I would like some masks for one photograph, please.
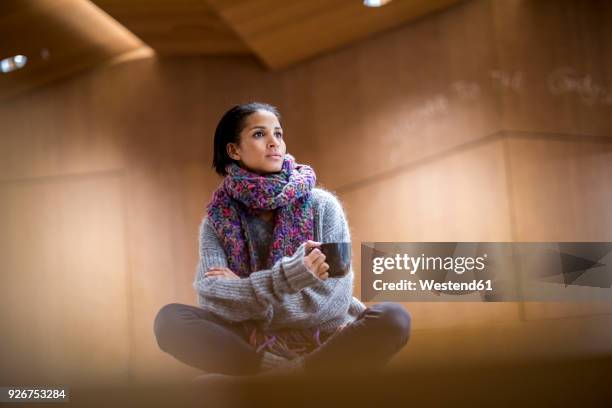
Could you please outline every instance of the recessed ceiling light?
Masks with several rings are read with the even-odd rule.
[[[15,55],[15,56],[7,58],[0,60],[0,71],[3,73],[8,73],[24,67],[27,62],[27,57],[23,55]]]
[[[380,7],[390,2],[392,0],[364,0],[363,4],[367,7]]]

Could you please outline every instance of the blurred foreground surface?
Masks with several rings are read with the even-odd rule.
[[[491,365],[473,365],[444,370],[416,371],[409,369],[383,372],[377,375],[357,375],[310,377],[292,377],[260,379],[244,378],[238,381],[205,384],[159,385],[118,388],[71,388],[69,407],[177,407],[181,406],[222,407],[264,406],[269,407],[320,407],[345,406],[368,407],[390,404],[418,406],[425,405],[448,406],[469,406],[485,404],[495,406],[516,406],[520,405],[540,406],[612,406],[612,356],[604,359],[590,359],[559,361],[535,364]],[[46,405],[42,404],[12,404],[19,407]]]

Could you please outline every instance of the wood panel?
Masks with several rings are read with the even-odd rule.
[[[352,228],[357,291],[360,287],[360,242],[402,242],[511,241],[509,206],[506,187],[506,174],[503,143],[499,139],[476,146],[472,149],[437,159],[398,173],[391,177],[359,186],[345,192],[339,191],[346,207],[350,224]],[[404,304],[413,316],[413,328],[417,330],[518,323],[519,319],[517,303],[498,303],[458,302],[442,303],[413,302]]]
[[[0,59],[20,54],[25,55],[28,59],[26,66],[19,70],[0,76],[0,100],[8,98],[99,64],[121,54],[146,46],[127,30],[87,0],[30,0],[28,1],[4,1],[0,9]]]
[[[612,30],[610,26],[612,11],[609,2],[602,0],[579,1],[575,0],[545,1],[491,1],[495,23],[496,47],[500,65],[494,80],[499,89],[503,106],[503,129],[560,134],[612,136],[612,122],[608,119],[612,106],[612,59],[611,54]]]
[[[388,33],[378,38],[365,41],[357,47],[353,47],[302,66],[286,74],[304,77],[308,73],[309,93],[303,96],[312,110],[312,133],[303,135],[310,140],[311,149],[306,159],[314,164],[321,182],[333,188],[340,188],[435,155],[441,152],[476,140],[498,131],[500,115],[495,88],[489,86],[488,73],[496,64],[491,34],[484,39],[476,41],[483,33],[492,33],[488,2],[469,2]]]
[[[160,54],[165,56],[184,55],[250,55],[251,51],[204,0],[157,0],[153,1],[141,0],[94,0],[95,4],[101,8]]]
[[[294,1],[290,2],[279,0],[245,0],[228,2],[221,0],[208,0],[209,3],[255,53],[267,67],[274,69],[285,67],[297,62],[365,38],[371,35],[397,26],[457,2],[457,0],[394,1],[381,8],[366,8],[360,1],[340,0]]]
[[[147,105],[141,101],[143,87],[148,86],[155,76],[155,59],[145,59],[112,66],[78,77],[71,81],[41,89],[36,94],[26,95],[0,104],[0,121],[6,129],[5,137],[0,137],[0,180],[14,180],[104,171],[124,168],[127,153],[124,147],[136,132],[126,123],[133,118],[141,123],[150,121],[149,117],[140,113],[139,109]]]
[[[511,166],[513,203],[516,213],[516,238],[520,241],[541,241],[545,242],[568,241],[612,241],[612,217],[609,204],[612,200],[612,143],[605,140],[599,143],[581,141],[579,136],[573,140],[549,138],[539,138],[535,134],[533,138],[511,137],[508,144]]]
[[[534,241],[539,242],[608,242],[612,241],[612,214],[610,210],[612,199],[612,142],[600,137],[601,142],[587,141],[579,136],[568,138],[520,134],[516,134],[507,140],[508,158],[510,163],[511,199],[515,222],[514,227],[515,240],[522,242]],[[527,302],[524,306],[524,318],[529,320],[565,318],[606,313],[612,313],[612,303],[593,299],[593,302],[580,302],[550,303]],[[567,287],[566,292],[581,291],[580,287]]]
[[[129,308],[131,296],[128,277],[122,173],[111,172],[78,177],[49,178],[11,183],[0,183],[0,254],[2,273],[0,277],[0,322],[2,326],[2,341],[0,345],[1,383],[90,385],[108,383],[119,384],[129,379],[131,345]]]
[[[132,325],[134,342],[140,346],[130,362],[135,382],[164,381],[174,382],[181,378],[195,377],[200,371],[179,362],[169,355],[160,351],[153,334],[153,323],[158,310],[166,304],[177,302],[196,305],[197,297],[192,287],[198,259],[198,229],[205,212],[205,207],[220,180],[211,171],[206,163],[164,161],[153,167],[149,163],[131,166],[127,179],[127,187],[130,192],[130,204],[127,209],[128,219],[126,226],[129,233],[128,249],[130,254],[130,266],[134,272],[131,276],[131,284],[133,291],[131,306],[133,316]]]

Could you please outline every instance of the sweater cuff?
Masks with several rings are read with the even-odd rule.
[[[323,281],[308,270],[303,262],[305,251],[305,246],[303,243],[290,258],[283,258],[281,263],[283,272],[290,288],[294,293],[312,285],[313,285]]]

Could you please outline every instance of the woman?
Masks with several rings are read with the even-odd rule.
[[[175,303],[164,306],[155,319],[155,333],[160,348],[185,363],[209,372],[239,375],[249,375],[268,370],[285,372],[382,367],[409,340],[410,316],[400,304],[383,303],[367,308],[353,296],[353,271],[343,278],[329,278],[325,256],[318,248],[322,242],[350,242],[350,232],[340,203],[332,193],[315,187],[316,175],[311,167],[299,164],[287,153],[278,111],[275,107],[260,103],[249,103],[233,107],[222,117],[215,132],[213,168],[224,178],[207,207],[207,214],[200,227],[200,259],[194,285],[198,295],[199,307]]]

